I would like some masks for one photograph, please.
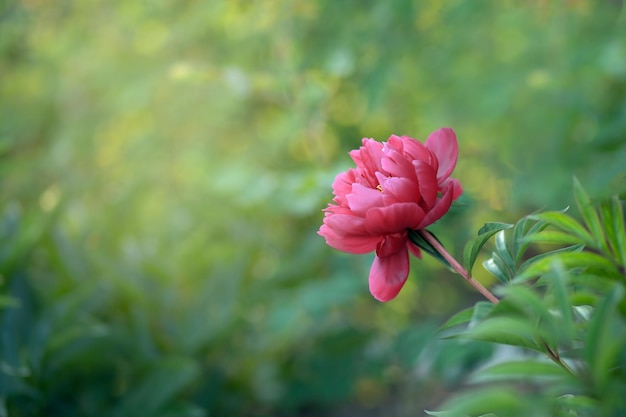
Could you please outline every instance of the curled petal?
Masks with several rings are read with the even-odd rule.
[[[371,294],[379,301],[385,302],[395,298],[403,286],[407,279],[409,271],[409,262],[408,251],[404,249],[393,255],[385,257],[376,256],[371,267],[369,277],[369,286]]]
[[[421,198],[420,195],[420,189],[417,182],[406,178],[391,177],[393,178],[387,178],[381,182],[381,187],[383,191],[381,195],[386,206],[387,205],[403,202],[419,202]]]
[[[408,242],[407,244],[408,250],[409,248],[410,253],[417,257],[418,259],[422,259],[422,254],[420,248],[416,245],[411,242]]]
[[[407,233],[397,233],[399,234],[388,235],[384,236],[378,243],[376,248],[376,252],[377,256],[382,257],[387,257],[395,254],[405,249],[406,245],[408,241]]]
[[[402,147],[403,153],[406,158],[410,160],[419,160],[431,165],[433,164],[433,155],[426,146],[413,138],[406,136],[401,137],[402,143]]]
[[[353,184],[352,189],[352,193],[346,196],[350,208],[357,216],[364,216],[369,208],[383,206],[383,194],[377,189],[368,188],[358,184]]]
[[[441,128],[430,134],[425,142],[425,146],[431,150],[437,157],[439,164],[437,172],[437,176],[441,182],[449,177],[456,165],[458,154],[458,145],[456,135],[453,129],[449,128]]]
[[[452,181],[446,181],[446,186],[442,191],[442,196],[436,202],[434,206],[428,211],[420,224],[416,229],[423,229],[435,222],[445,214],[449,210],[455,195],[455,194],[460,195],[460,185],[456,179]]]
[[[462,194],[463,190],[459,180],[458,180],[454,178],[449,178],[443,183],[442,188],[452,187],[452,199],[453,201],[457,199]]]
[[[424,204],[423,206],[425,210],[430,209],[435,204],[439,187],[436,172],[431,165],[429,165],[421,161],[413,161],[414,168],[418,181],[420,195]]]

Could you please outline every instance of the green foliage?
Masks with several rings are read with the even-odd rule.
[[[492,354],[482,341],[434,340],[433,327],[460,306],[474,303],[474,296],[436,264],[415,260],[407,286],[393,303],[379,305],[367,293],[367,273],[372,256],[349,256],[327,249],[316,233],[334,176],[350,164],[347,152],[359,146],[362,136],[385,140],[391,133],[422,138],[438,127],[452,126],[459,136],[460,156],[455,175],[463,184],[465,204],[456,206],[432,228],[446,244],[466,241],[474,227],[493,217],[509,221],[540,207],[551,209],[574,204],[568,186],[574,173],[587,186],[594,208],[597,196],[626,193],[624,170],[626,27],[598,9],[603,2],[485,0],[480,2],[287,0],[248,2],[235,0],[139,2],[6,0],[0,6],[0,416],[62,415],[67,416],[251,416],[352,414],[413,415],[434,408]],[[572,299],[574,327],[585,323],[618,278],[592,275],[626,268],[626,242],[620,197],[601,199],[599,215],[609,249],[617,263],[572,273],[564,262],[564,281],[577,292],[553,288],[548,312]],[[550,225],[527,218],[497,235],[489,270],[510,286],[545,243],[528,238]],[[495,313],[485,302],[458,318],[487,334],[481,323]],[[595,408],[595,396],[562,394],[555,407]],[[546,319],[510,304],[507,320]],[[578,239],[566,250],[581,251]],[[594,240],[598,229],[584,226]],[[614,349],[606,339],[598,349]],[[570,239],[578,236],[552,228]]]
[[[626,410],[623,399],[626,394],[626,302],[625,293],[626,273],[622,267],[618,241],[625,232],[622,222],[613,220],[613,215],[623,216],[620,202],[616,197],[593,205],[580,184],[575,180],[574,189],[583,223],[561,212],[547,212],[528,216],[516,224],[509,243],[503,233],[495,239],[497,262],[491,258],[484,266],[504,284],[497,292],[503,297],[496,305],[487,306],[482,302],[452,317],[441,329],[448,337],[477,340],[500,345],[509,345],[519,349],[517,356],[482,367],[469,379],[469,383],[484,385],[449,399],[442,407],[445,411],[432,415],[455,416],[478,416],[488,412],[506,416],[539,415],[587,416],[596,415],[622,415]],[[529,242],[553,247],[522,262]],[[523,388],[528,394],[512,395],[510,390]],[[568,247],[554,249],[554,244],[575,244]],[[532,392],[543,392],[540,397]]]
[[[477,237],[467,243],[464,250],[464,261],[466,269],[471,273],[472,268],[481,249],[493,235],[508,228],[512,227],[512,225],[503,223],[487,223],[479,229]]]

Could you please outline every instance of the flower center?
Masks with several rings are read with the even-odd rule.
[[[383,193],[383,189],[381,185],[379,183],[375,188],[382,193]]]

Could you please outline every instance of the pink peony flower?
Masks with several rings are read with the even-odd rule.
[[[369,278],[370,293],[379,301],[388,301],[396,297],[407,279],[409,271],[409,252],[421,259],[421,249],[409,241],[407,229],[421,230],[427,227],[443,216],[463,191],[458,179],[449,178],[457,163],[458,147],[456,136],[452,128],[442,128],[430,134],[424,144],[407,136],[400,137],[392,135],[386,143],[364,138],[360,149],[349,152],[357,167],[337,175],[333,184],[334,202],[325,209],[325,217],[318,233],[326,239],[327,244],[336,249],[355,254],[362,254],[376,250],[376,256],[371,267]]]

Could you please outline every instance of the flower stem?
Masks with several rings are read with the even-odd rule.
[[[420,235],[442,255],[449,263],[455,271],[459,274],[471,285],[493,304],[499,303],[499,299],[479,282],[470,276],[467,270],[460,265],[456,260],[443,246],[433,235],[426,230],[417,230]]]

